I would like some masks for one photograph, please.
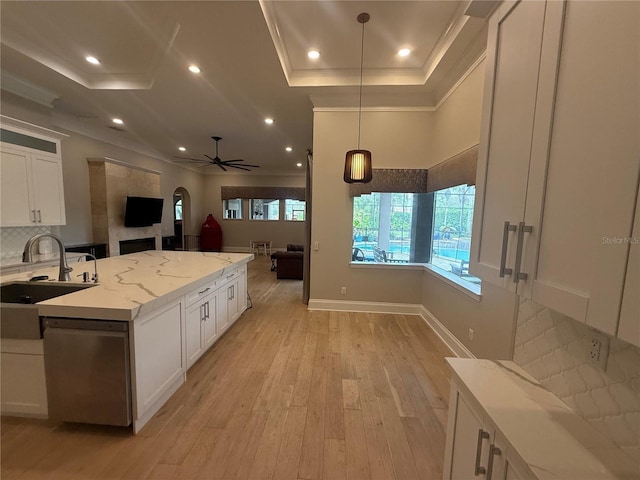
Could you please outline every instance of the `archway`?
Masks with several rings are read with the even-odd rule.
[[[183,187],[179,187],[174,191],[172,205],[173,211],[174,233],[176,239],[175,250],[185,250],[185,236],[190,231],[191,209],[190,193]]]

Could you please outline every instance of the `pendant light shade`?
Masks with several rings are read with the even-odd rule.
[[[345,158],[344,181],[347,183],[369,183],[372,179],[372,170],[371,151],[360,149],[360,129],[362,109],[363,64],[364,46],[364,24],[369,21],[370,17],[368,13],[360,13],[357,18],[358,22],[362,24],[361,48],[360,71],[359,105],[358,114],[358,136],[357,149],[348,151]]]
[[[371,152],[367,150],[351,150],[346,153],[344,176],[344,181],[347,183],[369,183],[372,179],[372,173]]]

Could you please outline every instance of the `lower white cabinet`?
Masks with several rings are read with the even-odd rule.
[[[183,305],[182,301],[177,301],[134,321],[134,346],[133,350],[134,378],[133,384],[135,413],[134,418],[144,424],[147,418],[153,415],[186,378],[185,374],[186,370],[183,360]],[[137,431],[135,421],[133,430]]]
[[[482,479],[491,480],[506,480],[531,478],[515,458],[510,458],[506,444],[493,425],[483,417],[482,413],[475,409],[473,403],[462,395],[455,384],[452,384],[449,410],[450,408],[449,428],[447,438],[447,450],[445,459],[444,478],[454,480]]]
[[[43,418],[47,418],[47,398],[42,340],[2,339],[2,351],[0,360],[1,370],[1,414],[6,415],[25,416]]]
[[[198,297],[187,306],[186,311],[186,338],[187,368],[191,367],[210,346],[214,343],[218,336],[217,331],[216,293],[212,286],[208,286],[188,296],[189,298]]]

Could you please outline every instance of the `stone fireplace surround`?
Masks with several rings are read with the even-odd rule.
[[[88,158],[89,171],[93,238],[94,242],[106,243],[109,257],[120,255],[120,242],[131,240],[144,240],[151,237],[155,239],[155,249],[161,249],[162,243],[160,223],[149,227],[129,228],[124,226],[124,215],[127,196],[160,197],[160,172],[127,164],[117,160],[106,157]]]

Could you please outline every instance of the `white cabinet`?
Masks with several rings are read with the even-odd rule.
[[[219,334],[221,334],[238,319],[247,307],[246,292],[246,266],[242,266],[232,272],[226,273],[218,283],[217,304],[218,326]]]
[[[47,418],[47,399],[44,364],[44,360],[42,340],[2,339],[0,364],[1,368],[1,414],[6,415],[25,416]]]
[[[60,142],[54,138],[49,138],[17,129],[9,130],[3,127],[0,148],[0,225],[4,227],[15,226],[62,225],[66,223]],[[46,151],[37,150],[43,147]]]
[[[134,413],[134,431],[139,430],[137,425],[143,425],[160,407],[177,388],[184,382],[186,369],[183,359],[183,302],[177,301],[135,321],[133,332],[133,369]]]
[[[507,443],[489,420],[485,419],[473,400],[465,397],[455,384],[451,384],[450,411],[445,455],[444,480],[468,480],[474,478],[485,480],[505,480],[530,478],[520,460],[508,454]]]
[[[640,71],[635,60],[640,54],[639,2],[525,2],[516,3],[505,2],[491,18],[477,185],[477,197],[470,271],[487,281],[506,288],[612,335],[616,333],[630,245],[618,241],[630,237],[640,168],[640,89]]]
[[[216,305],[216,296],[213,284],[197,290],[187,296],[186,323],[186,338],[187,368],[191,367],[210,346],[214,343],[217,338]]]

